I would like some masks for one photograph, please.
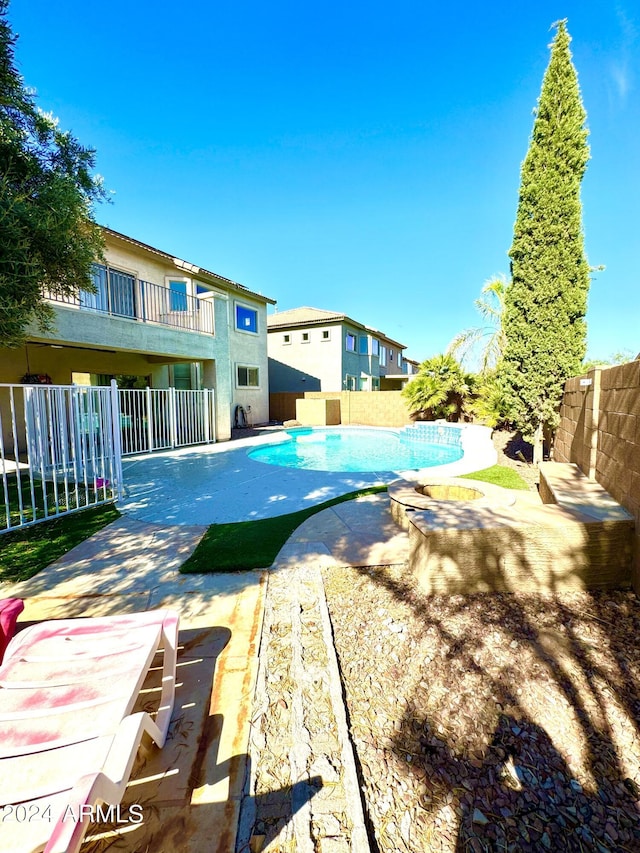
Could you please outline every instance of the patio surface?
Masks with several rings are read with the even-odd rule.
[[[143,850],[230,853],[255,849],[256,835],[264,851],[282,850],[280,835],[270,838],[256,831],[257,822],[285,807],[281,830],[297,850],[313,849],[312,826],[335,834],[337,814],[350,814],[349,847],[345,839],[326,835],[323,849],[368,851],[353,760],[336,665],[322,687],[324,700],[331,704],[344,775],[340,786],[322,776],[325,747],[309,738],[307,757],[320,772],[314,777],[321,792],[301,787],[299,776],[266,791],[255,784],[260,758],[250,734],[259,730],[260,689],[265,689],[266,669],[258,670],[269,649],[269,639],[260,647],[269,578],[282,575],[282,582],[272,584],[268,612],[294,612],[293,601],[312,595],[325,617],[323,654],[334,655],[318,570],[321,565],[373,564],[406,559],[407,537],[391,520],[386,496],[375,495],[325,510],[302,524],[284,547],[271,570],[207,575],[179,575],[178,570],[207,528],[193,525],[153,525],[125,515],[27,581],[0,587],[0,597],[23,597],[26,605],[19,624],[45,619],[130,612],[173,606],[181,613],[176,704],[169,738],[163,750],[151,752],[137,762],[123,805],[141,804],[145,820],[140,824],[125,824],[114,839],[113,827],[92,827],[82,850],[96,852],[108,849],[136,853]],[[279,733],[282,750],[292,748],[306,724],[301,717]],[[290,676],[299,685],[308,677],[302,655],[294,660]],[[320,824],[314,808],[322,811]]]
[[[123,805],[142,805],[144,822],[116,827],[92,827],[82,851],[187,851],[191,853],[250,853],[283,850],[369,851],[320,571],[322,566],[363,566],[405,562],[408,554],[408,536],[392,522],[386,495],[373,495],[326,509],[309,519],[293,533],[270,569],[225,574],[180,575],[178,569],[198,543],[208,524],[264,517],[290,512],[350,491],[397,478],[399,472],[348,474],[293,470],[252,461],[246,448],[273,438],[257,436],[227,444],[125,460],[127,494],[119,507],[124,515],[26,582],[0,585],[0,597],[22,597],[26,605],[19,624],[50,618],[103,615],[172,606],[181,613],[176,706],[167,745],[138,759]],[[285,663],[291,684],[309,686],[293,704],[274,736],[262,743],[261,721],[271,678],[271,656],[280,636],[278,623],[296,631],[295,654]],[[288,777],[278,780],[263,775],[264,756],[274,749],[292,757]],[[332,723],[314,731],[313,718],[321,704]],[[327,660],[310,683],[308,655]],[[439,467],[437,474],[461,474],[460,463]],[[327,763],[327,728],[336,748]],[[301,782],[302,767],[316,768],[313,777]],[[308,624],[296,614],[317,613]]]
[[[282,431],[273,429],[231,442],[132,457],[123,460],[125,487],[125,494],[118,506],[121,511],[132,518],[157,524],[189,525],[234,522],[250,519],[264,518],[290,513],[350,492],[403,477],[409,480],[416,472],[398,471],[382,471],[370,473],[342,473],[288,468],[255,461],[246,452],[254,447],[273,442]],[[427,469],[435,476],[456,476],[491,465],[495,461],[470,458],[468,453],[463,460]]]

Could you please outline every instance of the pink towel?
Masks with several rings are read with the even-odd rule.
[[[0,602],[0,664],[6,648],[9,642],[14,635],[17,618],[24,608],[24,602],[20,599],[2,599]]]

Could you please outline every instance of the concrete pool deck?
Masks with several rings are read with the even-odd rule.
[[[272,517],[296,511],[369,486],[388,483],[398,478],[411,479],[420,476],[417,471],[335,472],[294,469],[255,461],[247,454],[252,448],[284,439],[283,429],[278,429],[230,442],[133,457],[124,460],[125,495],[118,505],[123,513],[138,520],[157,524],[186,525],[206,525]],[[496,456],[491,444],[492,457],[489,453],[468,452],[458,461],[425,469],[434,476],[457,476],[495,464]]]

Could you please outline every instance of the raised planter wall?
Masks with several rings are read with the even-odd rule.
[[[400,427],[412,423],[408,408],[400,391],[343,391],[338,393],[324,392],[305,392],[305,399],[331,398],[340,400],[340,404],[342,423],[346,425],[352,424],[387,427]]]
[[[296,420],[304,426],[319,426],[336,425],[340,424],[340,401],[333,399],[300,399],[296,401]]]

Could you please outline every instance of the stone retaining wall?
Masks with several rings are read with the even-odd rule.
[[[561,418],[554,445],[555,461],[576,463],[586,475],[595,480],[635,517],[635,536],[633,581],[636,592],[640,592],[640,359],[629,363],[603,369],[594,369],[584,376],[572,378],[566,383],[560,413]]]

